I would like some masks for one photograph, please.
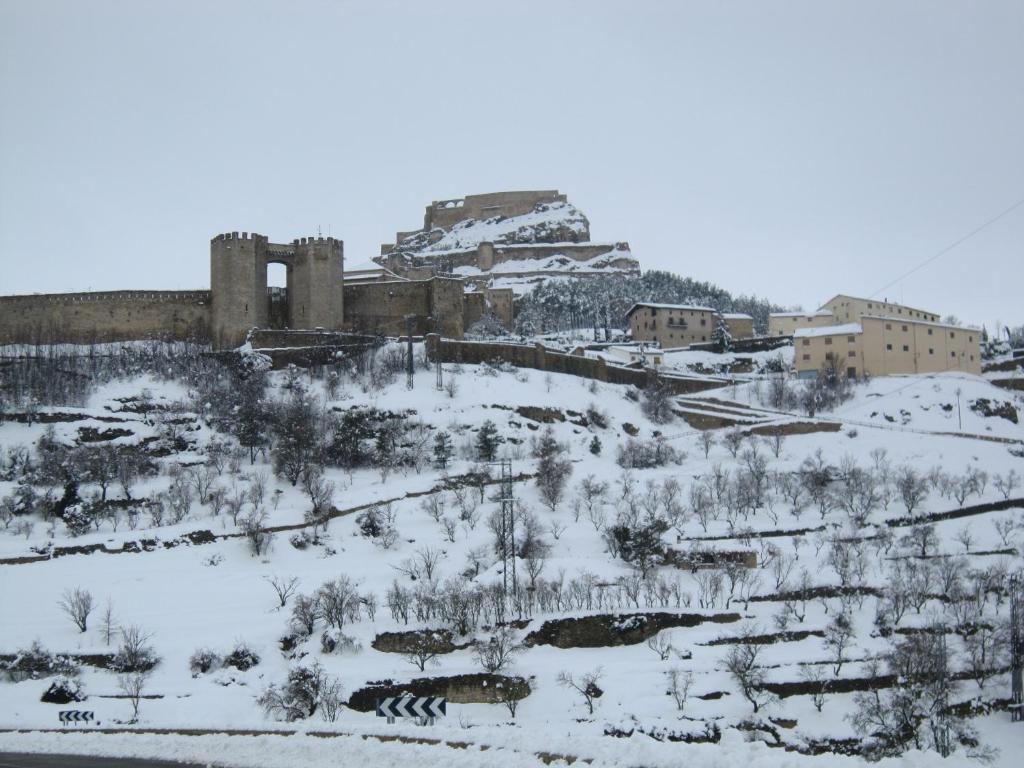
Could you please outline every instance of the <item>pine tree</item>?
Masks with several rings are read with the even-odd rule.
[[[731,352],[733,348],[733,339],[724,318],[721,314],[716,314],[716,326],[712,336],[712,340],[717,346],[717,351],[723,353]]]
[[[602,449],[602,445],[597,435],[594,435],[589,445],[589,449],[592,454],[596,456],[600,456]]]
[[[496,456],[498,447],[501,441],[499,436],[497,427],[491,420],[487,420],[481,425],[476,438],[476,450],[481,461],[494,461]]]
[[[454,449],[451,437],[447,431],[441,431],[435,437],[433,451],[434,460],[437,467],[443,469],[447,468],[449,462],[454,452]]]

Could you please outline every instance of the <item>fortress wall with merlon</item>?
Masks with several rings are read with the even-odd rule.
[[[461,205],[446,207],[445,203],[456,203],[460,201],[434,201],[426,210],[424,223],[427,230],[437,227],[448,229],[455,224],[471,218],[484,219],[499,215],[508,217],[523,215],[532,211],[538,203],[567,202],[567,197],[556,190],[534,190],[491,193],[467,196],[461,200]]]
[[[145,339],[210,341],[211,291],[120,291],[10,296],[0,297],[0,343],[93,343]]]

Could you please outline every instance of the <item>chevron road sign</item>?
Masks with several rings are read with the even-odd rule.
[[[389,723],[393,723],[396,717],[414,717],[419,719],[421,723],[432,722],[436,716],[446,716],[446,699],[442,697],[391,697],[378,699],[376,713],[378,717],[386,717]]]
[[[82,722],[90,722],[94,720],[94,713],[91,711],[68,710],[59,712],[59,719],[62,724]]]

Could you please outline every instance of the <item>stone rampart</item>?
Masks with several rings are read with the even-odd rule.
[[[211,291],[126,291],[0,296],[0,343],[95,343],[147,339],[207,342],[210,338]]]
[[[425,339],[428,358],[432,361],[440,360],[447,363],[488,364],[508,363],[518,367],[560,373],[612,383],[646,387],[652,380],[655,374],[649,370],[611,364],[602,359],[582,357],[548,350],[542,344],[528,345],[467,341],[441,338],[436,334],[428,334]],[[706,377],[685,377],[660,374],[657,379],[677,394],[687,394],[726,386],[729,382],[725,379]]]

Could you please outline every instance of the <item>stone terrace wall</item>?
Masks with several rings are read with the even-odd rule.
[[[461,338],[463,331],[463,286],[460,280],[443,278],[417,281],[393,281],[344,285],[344,312],[346,329],[356,332],[396,336],[406,334],[405,315],[416,315],[413,332],[416,336],[437,330],[446,336]]]
[[[207,342],[210,337],[211,295],[209,291],[113,291],[104,292],[10,296],[0,297],[0,343],[88,343],[151,339]]]
[[[475,364],[504,362],[520,367],[560,373],[612,383],[632,385],[643,387],[650,383],[653,374],[649,371],[611,364],[602,359],[594,359],[547,350],[542,344],[526,345],[451,340],[442,338],[435,334],[428,334],[425,340],[428,358],[435,362],[439,356],[442,362]],[[728,384],[728,380],[706,377],[701,378],[660,375],[659,380],[678,394],[687,394],[721,387]]]

